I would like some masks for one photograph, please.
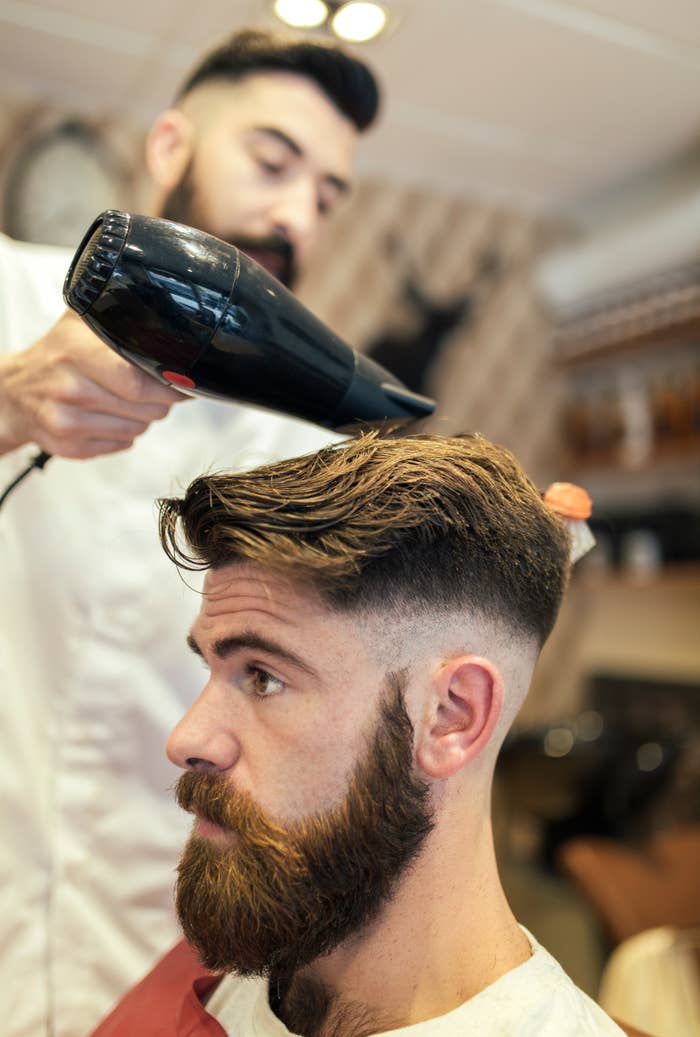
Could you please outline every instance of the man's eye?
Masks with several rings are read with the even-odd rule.
[[[342,196],[340,192],[332,188],[327,187],[318,194],[317,203],[317,208],[320,215],[325,216],[330,214],[335,210],[339,203]]]
[[[260,167],[267,173],[271,175],[281,175],[284,171],[285,168],[283,164],[259,159],[258,162]]]
[[[268,672],[258,667],[250,665],[246,669],[246,682],[248,690],[254,695],[261,698],[265,698],[280,693],[284,688],[284,683],[280,680]]]

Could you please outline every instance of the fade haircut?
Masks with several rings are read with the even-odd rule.
[[[302,457],[270,464],[249,472],[205,475],[192,482],[184,497],[160,500],[159,532],[165,552],[179,567],[194,570],[247,562],[312,586],[330,606],[341,611],[395,609],[408,614],[427,610],[472,611],[543,644],[555,621],[569,572],[569,534],[560,519],[551,511],[510,452],[477,435],[447,437],[423,434],[391,439],[375,431]]]
[[[248,29],[233,34],[204,56],[188,76],[176,94],[175,103],[179,102],[202,83],[219,80],[235,82],[251,74],[268,71],[285,72],[304,76],[315,82],[342,114],[352,121],[359,131],[367,129],[374,122],[379,106],[379,87],[373,74],[363,62],[331,42],[309,39],[305,37],[259,29]]]

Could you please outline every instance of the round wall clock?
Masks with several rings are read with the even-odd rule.
[[[120,208],[125,191],[124,176],[96,130],[76,119],[68,119],[31,137],[15,158],[7,176],[4,197],[3,227],[10,236],[24,241],[77,247],[85,230],[97,214],[107,208]]]

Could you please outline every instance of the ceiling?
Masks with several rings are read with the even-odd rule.
[[[695,148],[700,128],[700,3],[696,0],[390,0],[397,15],[391,33],[361,48],[387,87],[381,126],[363,143],[361,170],[470,197],[476,196],[548,213],[572,208],[583,199]],[[173,87],[201,50],[234,27],[274,22],[266,0],[177,0],[104,2],[89,0],[0,0],[0,96],[40,98],[85,114],[127,114],[134,123],[145,124],[170,100]]]

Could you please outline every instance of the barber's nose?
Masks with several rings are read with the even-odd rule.
[[[284,193],[278,198],[271,211],[271,220],[275,233],[292,245],[297,262],[303,264],[312,248],[320,230],[321,214],[319,213],[316,187],[314,183],[301,179],[287,187]]]
[[[166,753],[171,762],[185,770],[193,769],[214,772],[224,772],[234,766],[239,756],[240,750],[238,740],[229,723],[222,719],[220,709],[216,709],[216,697],[208,685],[171,733],[166,744]]]

